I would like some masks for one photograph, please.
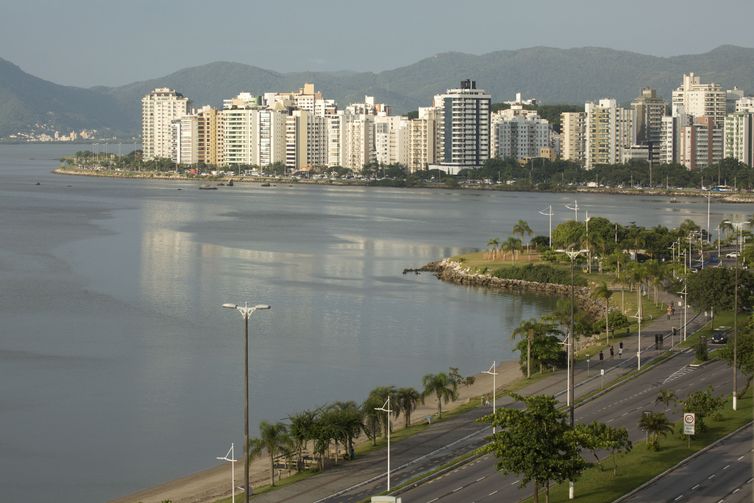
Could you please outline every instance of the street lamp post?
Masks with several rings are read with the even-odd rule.
[[[248,503],[250,498],[249,475],[249,376],[249,319],[256,310],[268,310],[271,306],[264,304],[260,304],[253,306],[249,306],[247,302],[242,306],[230,303],[226,303],[221,306],[227,309],[233,309],[237,310],[241,313],[244,320],[244,450],[244,476],[245,498],[246,503]]]
[[[568,209],[573,210],[575,215],[575,221],[578,222],[578,202],[576,199],[573,206],[565,205],[564,206]]]
[[[387,399],[383,406],[375,409],[375,410],[385,412],[387,415],[388,426],[387,429],[387,491],[389,492],[391,488],[390,479],[390,429],[391,431],[390,416],[392,412],[390,408],[390,396],[388,395]]]
[[[556,251],[567,254],[571,262],[571,286],[570,291],[571,297],[570,328],[568,338],[568,354],[567,359],[568,363],[567,376],[567,405],[569,409],[570,423],[573,428],[574,422],[574,371],[573,358],[574,326],[574,306],[575,302],[574,293],[574,270],[575,260],[578,256],[587,252],[587,250],[568,250],[560,249]]]
[[[683,335],[683,341],[686,342],[687,330],[687,290],[686,277],[684,277],[684,287],[682,291],[676,293],[683,295],[684,309]]]
[[[750,221],[743,221],[741,222],[730,222],[738,233],[737,237],[739,246],[739,252],[735,259],[734,308],[734,321],[733,344],[733,357],[732,370],[733,374],[732,397],[732,406],[733,410],[737,410],[737,322],[738,300],[738,279],[739,257],[742,253],[742,226],[750,224]]]
[[[642,314],[641,297],[639,300],[639,309],[636,316],[634,316],[638,321],[637,349],[637,370],[641,370],[641,326]]]
[[[234,455],[234,444],[232,443],[230,448],[224,457],[216,457],[217,460],[229,462],[231,463],[231,487],[232,503],[235,503],[235,464],[237,461]]]
[[[710,191],[707,191],[707,192],[705,196],[707,199],[707,241],[709,245],[711,243],[710,236],[710,230],[711,232],[710,223],[710,204],[712,196]]]
[[[482,372],[486,374],[492,375],[493,379],[493,390],[492,395],[493,403],[492,408],[493,416],[495,415],[496,405],[496,374],[497,376],[495,361],[493,361],[491,367],[487,370]],[[493,421],[493,426],[492,430],[493,436],[496,432],[496,427]]]
[[[539,211],[540,214],[549,217],[549,246],[551,249],[552,245],[552,217],[554,214],[552,210],[552,206],[550,204],[548,207],[548,212],[545,213],[544,210]]]

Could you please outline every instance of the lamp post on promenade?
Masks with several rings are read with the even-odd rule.
[[[492,411],[494,416],[496,408],[496,374],[497,376],[495,361],[493,361],[491,366],[488,370],[481,372],[487,374],[492,375],[493,379],[493,387],[492,398],[493,402],[492,406],[493,410]],[[493,422],[492,434],[494,435],[496,432],[496,427]]]
[[[249,306],[247,302],[242,306],[230,303],[226,303],[221,306],[227,309],[233,309],[237,310],[241,313],[244,320],[244,447],[243,451],[244,455],[244,474],[245,502],[248,503],[250,498],[249,475],[249,376],[249,319],[256,310],[268,310],[271,306],[264,304],[260,304],[253,306]]]
[[[386,401],[382,407],[376,407],[375,410],[385,412],[387,415],[388,426],[387,429],[387,491],[389,492],[391,488],[390,479],[390,433],[391,429],[390,418],[392,411],[390,408],[390,397],[389,394]]]
[[[733,373],[732,388],[732,406],[733,410],[737,410],[737,322],[738,300],[738,287],[739,265],[739,258],[742,253],[742,229],[744,225],[749,225],[751,221],[744,221],[740,222],[730,222],[737,232],[737,237],[739,248],[739,252],[735,258],[734,309],[733,353],[732,371]]]
[[[216,457],[217,460],[222,461],[231,462],[231,488],[232,502],[230,503],[235,503],[235,464],[237,461],[234,455],[234,444],[232,443],[230,448],[224,457]]]

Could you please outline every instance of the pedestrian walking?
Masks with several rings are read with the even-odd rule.
[[[611,359],[614,359],[614,346],[611,345],[610,348],[610,355]]]
[[[620,348],[619,346],[618,355],[619,353],[619,358],[622,358],[623,351],[622,344]]]

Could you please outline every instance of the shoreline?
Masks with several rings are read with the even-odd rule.
[[[129,171],[119,172],[79,169],[60,166],[51,171],[55,174],[69,176],[101,177],[105,178],[197,182],[201,184],[227,184],[230,180],[235,183],[254,184],[270,183],[358,187],[374,187],[404,189],[480,190],[485,191],[577,194],[581,193],[594,194],[610,194],[630,196],[673,197],[691,198],[696,197],[704,197],[709,194],[719,202],[734,204],[754,204],[754,193],[744,192],[714,192],[697,189],[626,189],[591,187],[580,187],[560,188],[560,190],[536,190],[500,185],[467,185],[449,186],[428,184],[408,186],[385,184],[375,184],[363,181],[343,180],[321,180],[299,179],[268,176],[234,176],[191,177],[175,173],[149,172],[144,173]]]
[[[135,491],[127,495],[108,500],[108,503],[160,503],[168,499],[174,503],[211,503],[221,498],[230,497],[228,489],[230,467],[226,464],[209,468],[150,487]],[[492,376],[481,371],[476,374],[474,384],[468,386],[461,384],[458,388],[458,399],[443,405],[443,414],[447,413],[474,400],[480,400],[479,406],[483,406],[484,396],[491,395]],[[523,377],[517,361],[504,361],[497,364],[496,389],[498,393]],[[262,484],[269,483],[269,460],[265,455],[253,459],[250,465],[250,475],[253,487]],[[428,398],[424,404],[420,403],[412,413],[412,424],[418,424],[426,421],[426,416],[436,416],[437,404],[435,398]],[[404,429],[404,416],[400,415],[392,420],[394,432]],[[243,464],[236,464],[236,486],[242,485],[243,473]],[[362,434],[354,444],[358,446],[371,442]],[[235,457],[240,460],[243,456],[239,449]]]

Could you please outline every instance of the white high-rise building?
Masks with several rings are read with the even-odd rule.
[[[616,99],[602,99],[597,103],[589,102],[585,104],[585,167],[589,169],[597,165],[616,164],[624,162],[624,152],[626,148],[630,148],[634,143],[633,136],[633,119],[634,113],[633,109],[624,109],[617,106]]]
[[[747,97],[743,97],[736,101],[735,112],[747,112],[754,113],[754,97],[749,96]]]
[[[491,137],[492,145],[492,156],[500,159],[511,158],[517,160],[525,160],[533,158],[542,157],[544,152],[552,147],[550,139],[550,126],[548,121],[539,117],[535,111],[526,111],[520,114],[512,113],[512,109],[494,113],[491,117],[492,129]]]
[[[751,167],[754,167],[754,110],[750,112],[743,111],[730,114],[725,118],[724,137],[724,158],[733,158]]]
[[[586,112],[563,112],[561,115],[561,129],[560,138],[561,158],[567,160],[581,164],[585,163],[586,147]]]
[[[199,119],[195,112],[174,120],[172,124],[173,134],[171,160],[178,165],[193,165],[199,162],[198,142],[199,136]]]
[[[340,166],[348,168],[357,171],[361,171],[365,165],[375,161],[374,132],[374,115],[359,114],[355,115],[347,112],[342,115],[340,126],[341,130],[341,153]]]
[[[142,128],[143,160],[149,160],[160,158],[172,158],[175,147],[173,143],[173,121],[182,117],[188,113],[189,107],[189,99],[172,89],[166,88],[157,88],[142,98]]]
[[[257,110],[258,118],[257,120],[258,128],[256,132],[258,139],[256,143],[258,151],[254,157],[255,162],[253,163],[263,167],[278,163],[282,163],[286,162],[286,148],[287,144],[286,135],[286,123],[288,115],[283,109],[267,109]]]
[[[223,166],[250,166],[257,165],[255,155],[258,151],[257,141],[259,100],[249,93],[241,93],[236,98],[224,100],[224,107],[221,113],[223,134],[222,162]]]
[[[683,114],[687,114],[696,117],[711,117],[722,127],[726,113],[726,92],[717,84],[702,84],[698,75],[684,73],[682,85],[672,92],[672,113],[674,117]]]
[[[336,113],[325,116],[326,144],[326,165],[330,167],[341,166],[341,162],[342,130],[341,126],[344,114],[341,110]]]
[[[434,96],[434,107],[436,111],[436,162],[438,168],[454,175],[464,168],[480,168],[490,156],[490,126],[491,96],[480,89],[476,89],[476,81],[463,80],[459,89],[450,89],[444,94]]]
[[[334,100],[330,99],[325,99],[320,91],[316,91],[313,83],[305,83],[304,86],[295,92],[273,92],[265,93],[263,99],[264,104],[268,107],[273,107],[276,103],[290,109],[296,109],[308,112],[321,117],[335,113],[338,110]]]
[[[391,116],[381,113],[374,117],[375,136],[375,158],[377,163],[384,165],[400,164],[404,166],[408,166],[409,158],[409,144],[410,140],[409,123],[407,117],[399,116]]]

